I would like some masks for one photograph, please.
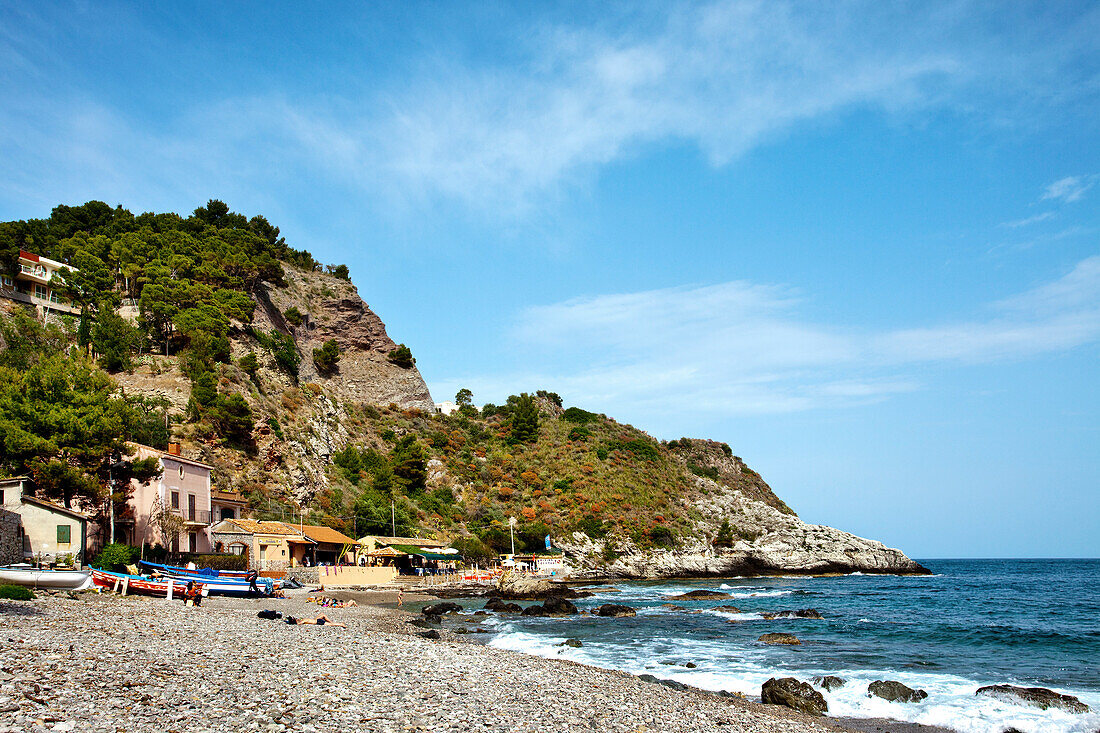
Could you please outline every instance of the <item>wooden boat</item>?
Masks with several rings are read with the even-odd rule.
[[[141,565],[151,568],[156,572],[166,577],[170,577],[184,582],[191,581],[201,582],[207,589],[209,594],[220,595],[245,596],[253,595],[250,582],[243,577],[224,577],[208,574],[220,572],[207,569],[200,571],[142,561]],[[276,586],[270,578],[257,578],[257,585],[264,595],[270,595]]]
[[[140,565],[167,576],[188,580],[198,580],[211,586],[211,592],[222,594],[247,595],[250,584],[247,578],[250,571],[238,571],[216,570],[210,568],[196,569],[189,569],[184,567],[159,564],[141,560]],[[256,582],[265,594],[270,595],[272,591],[281,588],[282,583],[276,579],[257,577]],[[243,586],[243,592],[237,592],[237,586]]]
[[[132,593],[160,597],[167,597],[169,588],[172,588],[173,597],[178,597],[184,593],[188,581],[172,578],[153,578],[146,576],[126,574],[92,568],[91,573],[94,584],[107,590],[122,589],[125,584],[128,593]]]
[[[93,583],[89,570],[42,570],[26,564],[0,567],[0,584],[13,584],[39,588],[63,589],[68,590],[84,590],[93,587]]]

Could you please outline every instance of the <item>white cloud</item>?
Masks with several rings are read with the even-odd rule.
[[[434,384],[432,388],[447,394],[467,385],[484,399],[497,399],[514,392],[546,387],[566,395],[570,402],[622,415],[718,415],[786,412],[869,403],[918,389],[920,384],[903,373],[927,362],[951,365],[995,362],[1063,351],[1100,340],[1100,255],[1081,261],[1065,276],[989,306],[988,317],[925,327],[884,329],[874,333],[847,325],[829,326],[814,323],[802,314],[802,301],[789,289],[741,282],[588,297],[524,310],[511,336],[528,362],[542,364],[540,370]]]
[[[1049,220],[1055,217],[1055,213],[1051,211],[1046,211],[1032,216],[1017,220],[1002,223],[1000,226],[1013,229],[1029,226]]]
[[[1099,175],[1090,175],[1086,176],[1072,176],[1063,178],[1048,185],[1040,200],[1053,200],[1069,203],[1081,200],[1084,196],[1100,179]]]

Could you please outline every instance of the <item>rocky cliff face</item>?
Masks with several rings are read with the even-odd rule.
[[[694,471],[694,490],[683,498],[696,519],[694,536],[685,538],[673,549],[640,549],[628,539],[612,538],[596,542],[580,532],[558,541],[561,547],[570,555],[581,576],[638,578],[715,576],[720,577],[780,574],[811,575],[862,573],[923,574],[930,572],[897,549],[830,527],[805,523],[773,493],[770,487],[737,456],[727,455],[728,446],[710,441],[691,440],[676,456]],[[715,545],[722,522],[728,522],[732,540],[728,546]]]

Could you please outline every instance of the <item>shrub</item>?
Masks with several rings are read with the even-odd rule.
[[[90,564],[94,567],[105,570],[113,570],[135,562],[139,552],[138,548],[121,543],[112,543],[104,546]]]
[[[568,435],[568,439],[571,441],[585,441],[591,436],[591,432],[587,427],[577,426],[571,429]]]
[[[713,545],[720,547],[729,547],[733,545],[733,533],[728,520],[724,520],[718,531]]]
[[[655,546],[669,548],[675,545],[675,538],[672,532],[668,527],[660,526],[655,526],[649,532],[649,539]]]
[[[701,466],[693,462],[687,464],[690,471],[697,476],[709,478],[713,480],[718,481],[720,477],[719,471],[713,467],[707,467]]]
[[[537,396],[544,399],[560,408],[562,405],[562,399],[559,394],[545,390],[538,390],[536,393]]]
[[[333,339],[325,341],[321,348],[314,349],[312,353],[313,357],[313,361],[319,373],[326,375],[330,375],[336,372],[340,357],[340,351],[337,342]]]
[[[27,600],[31,600],[35,598],[34,593],[27,587],[19,585],[5,584],[7,585],[0,585],[0,599],[17,600],[22,601]]]
[[[600,460],[607,460],[609,453],[608,449],[604,447],[597,448],[597,458]]]
[[[210,568],[216,570],[247,570],[247,559],[246,555],[226,554],[183,554],[180,559],[180,563],[194,562],[198,568]]]
[[[279,439],[284,439],[284,435],[280,425],[276,418],[272,417],[267,419],[267,424],[273,434]]]
[[[580,424],[586,424],[597,420],[599,416],[595,414],[576,407],[570,407],[564,411],[560,419]]]
[[[287,322],[296,327],[301,326],[304,321],[304,317],[298,309],[294,306],[291,306],[283,312],[283,314]]]
[[[257,377],[257,373],[259,365],[255,353],[250,351],[239,360],[238,363],[239,367],[249,376],[251,380],[255,381]]]
[[[401,368],[406,369],[412,368],[416,360],[412,357],[411,350],[405,344],[401,344],[388,353],[387,358],[390,362]]]
[[[659,459],[660,454],[655,444],[644,439],[636,438],[621,444],[621,448],[626,450],[638,457],[650,461],[655,461]]]

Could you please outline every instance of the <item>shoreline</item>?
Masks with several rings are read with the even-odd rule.
[[[158,599],[90,593],[41,595],[32,602],[0,602],[0,634],[9,641],[0,648],[0,730],[171,731],[240,728],[313,731],[492,730],[710,731],[714,729],[744,733],[815,733],[879,729],[853,726],[840,719],[808,717],[791,710],[697,690],[676,690],[621,672],[498,649],[443,629],[439,641],[421,637],[423,630],[408,623],[419,615],[394,608],[396,592],[339,591],[327,596],[363,598],[357,608],[323,608],[305,601],[308,594],[299,590],[286,599],[208,599],[197,609]],[[322,613],[349,628],[297,626],[255,617],[265,607],[308,619]],[[409,593],[405,601],[431,600],[431,596]],[[919,729],[882,727],[900,733]]]

